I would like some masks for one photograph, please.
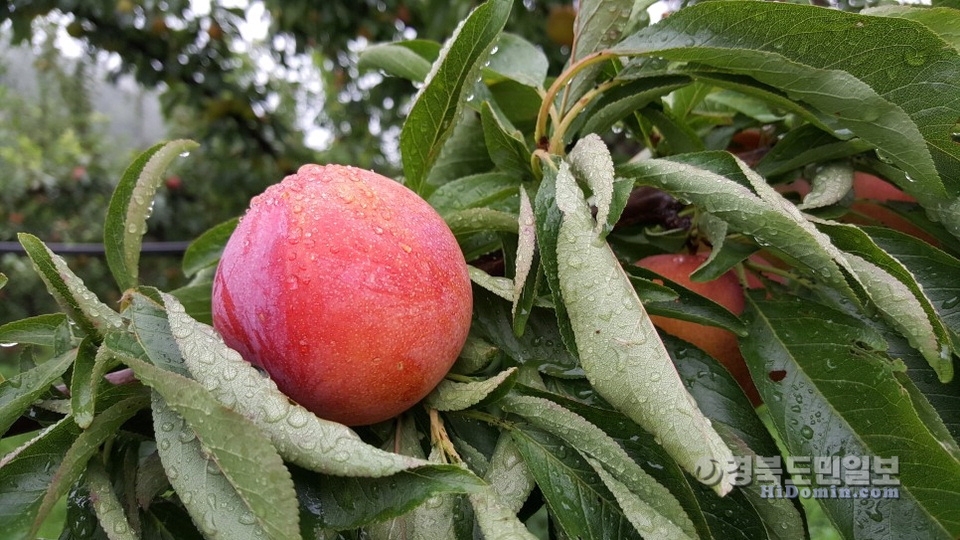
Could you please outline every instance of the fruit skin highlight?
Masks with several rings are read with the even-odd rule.
[[[214,279],[212,308],[214,327],[245,359],[265,369],[285,394],[321,417],[349,425],[366,425],[389,419],[410,408],[428,394],[447,373],[465,343],[472,315],[472,292],[466,263],[457,242],[442,218],[423,199],[393,180],[365,170],[337,165],[307,165],[255,198],[226,246]]]
[[[737,336],[731,332],[720,328],[651,314],[650,319],[662,331],[691,343],[706,352],[721,363],[734,377],[755,406],[760,404],[761,400],[738,346]],[[733,272],[728,272],[716,279],[708,282],[695,282],[690,279],[690,274],[706,261],[707,256],[703,254],[684,254],[660,254],[646,257],[637,261],[636,265],[660,274],[670,280],[721,305],[736,315],[741,315],[745,307],[745,296],[739,281]]]

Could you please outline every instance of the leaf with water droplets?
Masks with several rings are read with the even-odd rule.
[[[629,508],[624,507],[624,512],[629,518],[633,512],[649,525],[644,529],[636,529],[646,537],[654,530],[660,531],[664,534],[653,536],[660,538],[697,538],[696,532],[692,522],[677,500],[666,487],[660,484],[648,474],[611,438],[599,428],[578,415],[551,401],[542,398],[525,396],[510,396],[505,399],[504,410],[521,416],[536,426],[563,440],[578,451],[596,469],[595,463],[602,463],[603,471],[596,470],[606,486],[621,501],[629,501]],[[615,475],[619,484],[612,486],[604,479],[604,473]],[[632,495],[628,496],[618,492],[621,488]],[[638,524],[632,517],[631,522]]]
[[[527,180],[532,178],[532,172],[530,166],[530,158],[531,152],[524,141],[523,134],[510,125],[508,120],[502,117],[502,113],[495,110],[489,101],[484,101],[481,107],[481,117],[485,144],[492,160],[498,169],[512,176],[517,180]]]
[[[582,0],[579,4],[574,25],[574,42],[571,49],[570,58],[571,64],[596,52],[609,48],[619,41],[630,22],[635,4],[644,5],[648,1],[638,2],[631,0]],[[565,102],[571,107],[593,84],[593,80],[601,68],[592,66],[581,71],[568,88]],[[644,11],[645,7],[639,10]]]
[[[488,483],[499,500],[511,513],[515,514],[520,511],[536,484],[515,442],[508,432],[503,432],[498,440],[483,479]]]
[[[105,441],[115,436],[121,425],[146,406],[148,402],[145,395],[129,397],[104,409],[101,413],[97,415],[87,429],[77,434],[75,439],[65,453],[60,450],[62,458],[58,462],[51,460],[44,466],[50,469],[49,484],[38,507],[32,530],[34,534],[59,500],[68,493],[75,481],[80,478],[87,466],[88,462],[97,452]],[[64,420],[72,423],[76,422],[68,415]]]
[[[537,540],[537,536],[533,535],[518,518],[515,512],[503,503],[494,489],[488,487],[479,493],[471,494],[469,498],[474,510],[475,518],[484,539],[489,540]]]
[[[66,316],[60,312],[54,314],[40,315],[26,318],[0,325],[0,343],[34,344],[44,346],[54,346],[60,334],[68,324]]]
[[[960,57],[942,38],[920,23],[900,18],[871,16],[793,4],[760,2],[699,3],[631,36],[613,49],[620,54],[650,56],[710,66],[711,70],[750,77],[786,93],[794,101],[803,101],[874,147],[914,179],[899,185],[932,211],[956,234],[960,234],[960,215],[948,208],[957,202],[960,185],[960,147],[950,139],[950,128],[960,115],[955,81],[960,73]]]
[[[830,222],[819,222],[820,228],[830,235],[836,246],[844,251],[845,266],[864,288],[870,298],[891,325],[899,330],[936,371],[941,382],[947,382],[953,378],[953,344],[947,328],[924,290],[910,271],[896,259],[877,246],[866,233],[857,227]]]
[[[71,417],[66,417],[44,429],[35,437],[20,447],[7,454],[0,462],[0,526],[6,535],[13,538],[26,537],[32,526],[38,527],[37,521],[42,522],[45,516],[38,513],[45,493],[51,485],[67,450],[80,433],[80,429]]]
[[[20,242],[46,286],[48,291],[54,298],[69,318],[74,322],[84,334],[99,337],[107,329],[120,327],[121,322],[120,316],[97,298],[84,284],[82,280],[70,269],[62,258],[49,250],[45,244],[36,237],[27,233],[18,233]]]
[[[445,378],[426,398],[426,405],[441,411],[461,411],[482,404],[492,403],[508,392],[516,378],[517,368],[513,367],[485,380],[472,382],[457,382]]]
[[[258,533],[272,539],[294,538],[298,533],[298,508],[293,483],[281,458],[265,435],[244,416],[221,405],[197,382],[131,357],[122,357],[142,382],[154,389],[152,403],[157,448],[170,482],[199,528],[208,538],[245,538]]]
[[[492,205],[516,195],[518,190],[518,181],[514,176],[499,172],[473,174],[446,183],[437,188],[427,200],[442,216],[453,211]]]
[[[730,228],[753,237],[761,244],[772,246],[794,261],[799,268],[837,288],[855,302],[857,298],[834,259],[838,252],[827,236],[815,229],[791,202],[785,199],[738,159],[726,152],[704,152],[665,159],[644,160],[626,165],[619,170],[620,174],[636,179],[637,183],[652,185],[669,192],[680,199],[687,200],[729,224]]]
[[[16,420],[42,395],[49,390],[51,385],[71,366],[77,354],[75,349],[40,364],[27,371],[22,372],[0,382],[0,434],[5,433]]]
[[[802,203],[797,206],[803,210],[819,208],[835,204],[839,202],[850,193],[853,187],[854,170],[850,164],[845,162],[838,162],[825,165],[812,177],[812,189],[803,199]]]
[[[367,444],[351,429],[341,424],[322,419],[291,401],[278,389],[273,381],[263,375],[235,351],[226,346],[214,329],[190,318],[176,299],[169,295],[163,294],[170,326],[186,366],[199,383],[219,402],[243,415],[267,435],[284,459],[308,469],[335,475],[376,477],[389,475],[399,471],[426,464],[423,461],[383,451]]]
[[[666,450],[688,471],[696,475],[701,459],[714,459],[722,463],[728,462],[732,455],[687,391],[622,267],[611,249],[594,231],[592,215],[573,179],[561,173],[566,166],[563,162],[557,178],[556,200],[563,217],[557,242],[558,278],[575,336],[581,364],[590,382],[600,395],[644,428],[660,437]],[[731,478],[725,478],[712,487],[721,495],[732,489]]]
[[[804,298],[786,298],[767,300],[752,294],[745,314],[751,331],[741,342],[741,349],[777,432],[790,456],[837,456],[845,461],[844,470],[859,468],[854,456],[868,456],[873,488],[898,490],[895,498],[872,499],[868,505],[854,498],[820,498],[819,502],[843,536],[886,539],[916,537],[916,531],[923,531],[923,538],[955,538],[960,532],[960,519],[954,509],[960,508],[960,462],[937,436],[944,428],[930,429],[931,416],[918,409],[912,397],[918,394],[911,381],[902,372],[903,364],[892,360],[881,351],[888,345],[868,322]],[[881,484],[881,469],[892,470],[892,484]],[[811,353],[811,343],[816,343],[816,354]],[[827,483],[813,486],[831,489]],[[878,459],[888,460],[884,466]]]
[[[609,151],[603,141],[598,135],[591,133],[580,139],[568,157],[572,173],[586,182],[594,197],[594,204],[597,209],[596,217],[598,234],[604,232],[604,228],[607,224],[613,200],[615,175],[613,161]]]
[[[89,462],[85,473],[87,486],[89,490],[91,503],[101,526],[110,540],[137,540],[141,537],[131,526],[125,514],[123,506],[114,490],[110,479],[102,464],[98,460],[94,459]]]
[[[162,176],[168,166],[176,157],[197,147],[198,143],[188,140],[176,140],[156,145],[139,155],[124,173],[111,198],[104,227],[104,245],[106,258],[111,272],[121,291],[134,287],[138,284],[140,250],[143,236],[146,231],[146,222],[152,209],[154,196],[163,179]]]
[[[452,212],[443,217],[451,231],[459,238],[474,233],[488,231],[506,232],[516,234],[518,230],[517,216],[507,212],[490,208],[471,208],[463,210]]]
[[[103,367],[110,357],[105,348],[99,347],[87,336],[78,347],[72,368],[70,384],[70,393],[71,407],[75,420],[81,428],[87,428],[93,420],[95,409],[95,398],[97,383],[96,377],[102,377],[105,372],[102,367],[98,370],[95,366],[99,363]],[[95,375],[95,370],[99,376]]]
[[[410,40],[393,43],[383,43],[367,47],[359,54],[358,63],[358,69],[380,69],[390,75],[408,79],[415,82],[423,82],[430,71],[432,62],[436,60],[440,52],[440,45],[436,42],[425,40]]]
[[[513,302],[513,317],[517,318],[517,308],[523,298],[523,291],[533,264],[536,245],[536,229],[534,212],[525,188],[520,188],[520,208],[518,220],[519,235],[516,253]],[[525,304],[532,303],[537,291],[535,289],[537,280],[533,279],[530,285],[534,287],[534,291],[528,291]],[[529,311],[530,305],[525,306]]]
[[[548,507],[553,525],[568,538],[614,538],[626,540],[640,540],[640,536],[631,525],[613,496],[578,452],[571,450],[566,443],[547,432],[532,426],[521,425],[509,432],[536,482]]]
[[[439,156],[444,143],[454,130],[467,94],[472,88],[476,81],[483,63],[500,34],[511,10],[512,4],[511,0],[489,0],[473,10],[469,16],[463,20],[441,50],[423,86],[416,96],[411,110],[404,123],[400,137],[400,147],[407,187],[422,195],[429,171]]]

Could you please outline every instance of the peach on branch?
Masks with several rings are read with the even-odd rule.
[[[307,165],[255,198],[227,244],[215,277],[213,289],[213,321],[228,345],[268,372],[284,393],[321,417],[351,425],[365,425],[388,419],[416,404],[445,376],[465,342],[472,315],[472,292],[466,264],[456,240],[442,218],[419,196],[395,181],[369,171],[337,165]]]

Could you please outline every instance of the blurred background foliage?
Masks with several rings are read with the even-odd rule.
[[[307,162],[347,163],[394,176],[399,173],[398,139],[401,123],[415,89],[409,82],[358,70],[357,54],[370,43],[415,38],[443,41],[477,1],[471,0],[63,0],[9,0],[0,10],[0,242],[16,241],[16,234],[24,230],[50,242],[99,242],[102,236],[102,217],[112,189],[132,156],[164,138],[192,138],[202,146],[172,171],[156,200],[147,241],[190,240],[213,225],[242,213],[251,197]],[[556,73],[565,61],[575,13],[569,0],[517,0],[509,29],[542,46]],[[0,254],[0,269],[11,281],[0,293],[0,323],[56,310],[25,257],[15,253]],[[69,263],[103,299],[119,299],[102,259],[95,255],[68,256]],[[152,258],[143,281],[168,290],[183,283],[178,256]]]

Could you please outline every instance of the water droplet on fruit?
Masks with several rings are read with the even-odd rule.
[[[299,285],[299,280],[296,276],[290,275],[287,280],[287,286],[288,290],[293,291],[298,289]]]
[[[378,235],[382,234],[384,232],[383,228],[379,227],[375,227],[374,232]]]
[[[399,245],[404,252],[409,253],[412,251],[412,247],[404,243],[400,243]]]

